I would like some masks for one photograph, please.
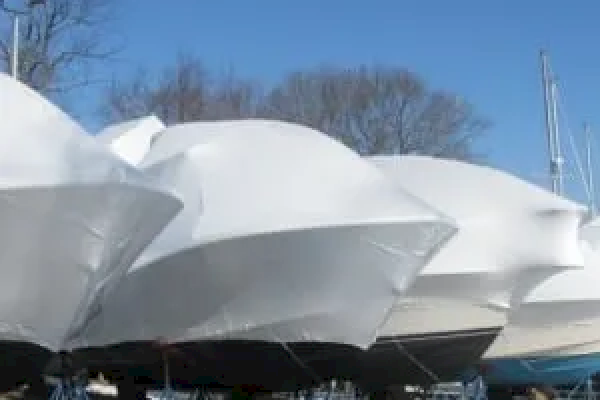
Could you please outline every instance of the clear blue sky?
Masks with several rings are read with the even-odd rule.
[[[217,69],[232,66],[242,75],[270,83],[291,70],[320,64],[349,65],[376,63],[404,66],[420,74],[432,87],[448,89],[461,94],[494,122],[494,127],[479,145],[489,156],[490,163],[533,181],[544,183],[547,169],[538,53],[542,46],[548,50],[552,66],[559,76],[569,122],[575,134],[580,135],[583,119],[588,120],[600,135],[600,109],[597,95],[600,91],[600,1],[596,0],[495,0],[301,0],[117,0],[120,16],[114,29],[127,40],[124,60],[104,72],[125,76],[139,66],[158,68],[172,61],[178,52],[185,51],[198,55],[209,67]],[[565,135],[564,142],[568,157],[572,158]]]

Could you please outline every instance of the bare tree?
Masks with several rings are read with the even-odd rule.
[[[238,79],[232,73],[215,80],[199,61],[181,56],[175,66],[165,70],[158,81],[153,81],[147,74],[141,73],[129,82],[115,82],[109,90],[103,109],[107,120],[116,121],[155,113],[168,124],[198,120],[209,120],[257,117],[277,119],[310,126],[342,141],[362,154],[415,153],[451,158],[474,160],[473,140],[488,128],[488,122],[476,114],[472,106],[452,93],[428,90],[419,77],[403,69],[377,67],[371,68],[364,67],[349,69],[323,68],[290,74],[264,96],[255,83]]]
[[[212,120],[250,118],[255,117],[262,106],[263,97],[262,90],[259,84],[248,80],[237,78],[232,70],[216,79],[210,96],[210,100],[206,106],[206,114],[205,118]]]
[[[159,96],[156,89],[152,87],[148,73],[144,70],[138,70],[134,77],[126,84],[116,80],[111,83],[106,92],[106,96],[102,101],[100,107],[100,111],[102,118],[109,122],[119,122],[123,120],[131,119],[152,114],[156,114],[166,121],[163,113],[158,112],[161,105],[162,96]]]
[[[107,60],[118,51],[118,47],[110,42],[108,33],[105,29],[111,17],[112,5],[111,0],[0,0],[0,26],[10,26],[15,16],[20,16],[18,73],[20,80],[37,90],[46,93],[61,93],[93,82],[91,71],[94,64]],[[9,70],[12,57],[12,32],[8,29],[0,34],[0,69]]]
[[[416,153],[449,158],[474,159],[472,141],[489,127],[487,120],[476,115],[472,106],[451,92],[429,91],[418,76],[403,69],[377,67],[371,68],[361,67],[350,69],[321,68],[306,72],[297,72],[288,76],[282,84],[272,90],[261,113],[268,117],[305,124],[339,139],[364,154],[401,153]]]
[[[101,112],[107,121],[112,122],[152,114],[156,115],[168,124],[195,121],[241,118],[254,116],[259,106],[260,93],[259,86],[249,81],[237,79],[232,71],[217,80],[209,74],[199,60],[181,55],[174,66],[164,70],[159,79],[153,79],[147,72],[139,71],[129,82],[117,81],[113,82],[101,107]]]

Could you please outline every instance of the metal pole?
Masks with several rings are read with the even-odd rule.
[[[563,180],[563,161],[560,142],[560,138],[558,128],[558,121],[557,100],[556,96],[557,86],[555,79],[551,78],[551,88],[550,92],[551,96],[552,118],[553,129],[552,130],[554,146],[554,152],[551,161],[556,183],[557,190],[554,192],[562,196],[564,187]]]
[[[15,14],[13,20],[13,38],[12,65],[12,74],[13,78],[18,80],[18,71],[19,49],[19,18],[18,14]]]
[[[555,146],[553,130],[553,121],[552,110],[550,106],[551,90],[550,76],[548,64],[547,56],[544,50],[540,50],[540,54],[542,73],[543,96],[544,100],[544,109],[546,133],[550,163],[550,174],[552,191],[556,193],[558,189],[558,184],[553,161],[555,153]]]
[[[591,132],[589,124],[586,122],[584,125],[584,129],[586,144],[586,163],[587,175],[589,194],[590,210],[592,213],[592,215],[596,215],[595,194],[592,163],[591,137]]]

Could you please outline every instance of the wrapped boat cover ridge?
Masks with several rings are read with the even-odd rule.
[[[0,109],[3,125],[0,137],[0,217],[3,222],[0,234],[2,250],[0,254],[0,321],[0,339],[31,342],[57,351],[69,346],[65,344],[80,328],[145,246],[158,234],[181,207],[181,201],[164,188],[158,188],[138,171],[129,166],[100,145],[59,109],[25,86],[8,76],[0,73]]]
[[[126,121],[108,126],[94,136],[95,138],[110,148],[112,152],[116,154],[127,162],[133,165],[139,164],[149,150],[155,136],[166,127],[163,122],[154,115],[151,115]]]
[[[159,337],[174,341],[227,339],[278,341],[319,341],[368,346],[399,293],[406,289],[419,271],[455,231],[453,222],[410,194],[393,186],[380,171],[348,148],[326,136],[311,129],[278,121],[243,120],[233,121],[192,123],[169,127],[160,133],[140,167],[165,184],[170,180],[176,193],[184,199],[184,210],[153,243],[128,274],[104,308],[103,317],[88,327],[85,337],[88,345],[126,340],[154,340]]]
[[[428,276],[453,275],[457,278],[449,280],[446,286],[455,289],[454,284],[463,284],[472,289],[466,292],[473,294],[473,289],[479,289],[476,298],[486,298],[489,305],[507,309],[518,304],[531,288],[544,279],[565,269],[583,267],[583,258],[578,239],[578,230],[586,216],[586,209],[580,205],[562,198],[501,171],[457,161],[417,156],[387,157],[372,157],[373,162],[394,175],[398,183],[456,220],[460,231],[430,264],[424,268],[411,292],[434,292],[445,289],[438,284],[428,289],[426,285]]]
[[[185,154],[181,154],[159,163],[148,166],[143,169],[144,174],[156,184],[162,187],[169,187],[180,198],[184,199],[185,205],[182,209],[169,224],[165,232],[154,239],[152,243],[136,260],[130,270],[132,271],[138,267],[152,261],[170,254],[179,249],[183,249],[189,246],[191,233],[200,223],[199,219],[205,213],[203,201],[204,192],[202,186],[198,184],[201,180],[198,170]]]
[[[386,179],[380,172],[364,163],[356,153],[324,134],[300,125],[268,120],[242,120],[238,121],[203,122],[183,124],[167,128],[159,135],[140,166],[144,168],[175,156],[185,156],[190,164],[202,163],[202,169],[197,167],[200,179],[207,184],[220,190],[205,191],[205,204],[213,201],[220,205],[203,217],[203,225],[196,228],[193,239],[207,241],[258,231],[268,232],[305,226],[347,224],[368,222],[383,223],[398,220],[396,210],[401,210],[403,221],[428,219],[435,221],[446,218],[422,201],[405,191],[385,185]],[[240,195],[252,208],[252,213],[240,204]],[[280,199],[288,201],[285,207],[271,207]],[[226,179],[235,184],[229,185],[220,184]],[[398,205],[398,196],[404,200]]]
[[[538,355],[548,357],[565,355],[584,355],[590,352],[600,352],[600,340],[598,333],[600,326],[600,294],[597,289],[597,283],[600,278],[600,253],[598,249],[598,219],[593,219],[580,228],[580,243],[584,257],[584,269],[568,270],[551,277],[537,285],[525,298],[521,307],[511,314],[509,322],[502,335],[486,353],[486,358],[511,358]]]
[[[546,280],[535,287],[528,295],[525,300],[527,302],[553,302],[560,298],[564,301],[594,300],[600,300],[600,293],[597,287],[597,279],[600,275],[600,264],[600,219],[595,219],[581,227],[579,235],[581,248],[584,255],[584,268],[582,269],[565,271]]]
[[[99,181],[134,183],[140,185],[150,185],[141,173],[124,162],[89,135],[74,121],[57,107],[49,102],[33,90],[4,74],[0,73],[0,108],[2,112],[3,124],[2,137],[5,143],[0,149],[0,164],[2,171],[0,182],[4,187],[38,184],[45,185],[64,183],[68,179],[76,180],[80,183],[95,183]]]

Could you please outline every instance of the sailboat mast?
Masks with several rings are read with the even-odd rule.
[[[560,145],[558,139],[558,131],[557,114],[556,85],[550,74],[547,55],[543,49],[540,53],[542,72],[543,90],[544,96],[546,131],[549,152],[551,187],[553,192],[557,194],[562,194],[563,189],[562,158],[560,152]]]
[[[554,146],[554,153],[550,161],[551,163],[551,169],[553,172],[556,183],[556,188],[555,193],[562,195],[564,191],[563,172],[563,160],[560,140],[558,120],[557,101],[557,84],[553,77],[551,77],[550,98],[550,102],[552,109],[552,124],[553,128],[552,130]]]
[[[584,130],[586,146],[586,156],[587,182],[589,193],[590,210],[594,216],[596,213],[595,197],[594,188],[594,184],[592,163],[591,136],[591,132],[589,124],[586,122],[584,125]]]

